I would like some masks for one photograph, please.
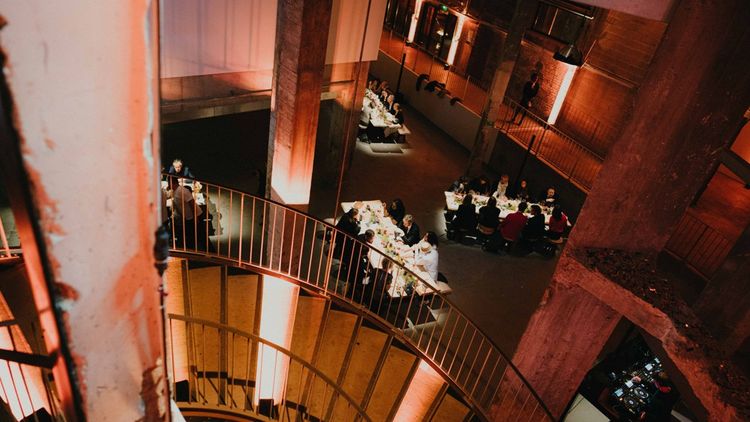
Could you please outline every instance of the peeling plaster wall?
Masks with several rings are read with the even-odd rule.
[[[0,13],[8,23],[0,32],[0,45],[8,59],[5,71],[13,98],[16,128],[21,137],[24,165],[30,177],[32,195],[40,212],[42,229],[58,289],[55,305],[64,310],[65,330],[73,355],[88,421],[133,421],[144,417],[144,405],[140,397],[143,373],[157,364],[162,352],[161,325],[157,288],[160,282],[151,257],[153,234],[158,222],[158,149],[155,83],[157,68],[151,46],[155,46],[155,25],[149,25],[149,16],[155,17],[152,1],[103,2],[96,0],[70,0],[65,2],[0,0]]]

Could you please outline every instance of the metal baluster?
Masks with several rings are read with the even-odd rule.
[[[462,362],[458,369],[458,372],[455,378],[456,382],[459,383],[460,376],[462,372],[466,365],[466,360],[469,356],[464,355]],[[473,326],[474,330],[470,341],[466,350],[467,354],[469,350],[470,350],[476,336],[477,330]]]
[[[268,258],[269,258],[268,265],[268,269],[273,268],[273,259],[276,254],[276,249],[275,245],[276,235],[277,229],[276,231],[277,217],[277,211],[278,207],[274,204],[269,204],[272,210],[272,214],[273,218],[271,233],[271,245],[269,249]],[[282,234],[282,243],[283,241],[283,232]]]
[[[245,195],[241,193],[240,198],[241,201],[240,206],[240,221],[239,232],[238,253],[238,257],[237,261],[240,266],[242,263],[242,248],[244,217],[244,199]]]
[[[254,235],[255,231],[254,229],[256,225],[255,217],[256,199],[255,197],[252,197],[252,201],[251,222],[250,247],[250,251],[248,263],[252,264],[255,239]]]
[[[222,214],[221,201],[221,186],[217,186],[217,211],[219,219],[218,227],[223,233],[222,227],[223,227],[221,222],[223,213]],[[221,257],[221,241],[222,233],[217,234],[217,255]],[[228,241],[231,241],[231,233],[227,232]]]
[[[258,265],[263,268],[263,252],[265,248],[265,235],[267,227],[267,202],[263,200],[263,208],[262,227],[261,232],[260,253]]]
[[[0,239],[2,243],[2,250],[4,251],[4,255],[9,258],[11,254],[4,227],[1,216],[0,217]]]
[[[477,398],[477,402],[481,403],[485,394],[486,394],[488,388],[492,383],[492,379],[500,361],[502,360],[502,356],[498,352],[498,356],[494,363],[493,368],[487,380],[484,384],[484,388]],[[474,390],[472,390],[471,396],[474,397]]]
[[[233,237],[232,232],[233,210],[233,192],[231,189],[229,192],[230,195],[229,200],[229,215],[228,232],[229,232],[227,252],[227,258],[231,260],[231,253],[232,247],[231,249],[232,241]]]
[[[292,262],[294,256],[296,240],[295,240],[297,220],[297,213],[295,212],[293,213],[292,230],[290,249],[289,264],[287,270],[287,274],[291,275]],[[302,242],[299,243],[304,243],[304,237],[302,237]],[[299,254],[301,256],[303,251],[302,249]]]

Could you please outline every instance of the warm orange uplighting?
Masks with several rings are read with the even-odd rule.
[[[562,64],[567,68],[553,105],[549,116],[547,122],[554,125],[557,119],[562,106],[566,97],[576,71],[578,67],[567,64]]]
[[[423,420],[428,413],[435,398],[444,384],[443,378],[428,364],[423,360],[421,360],[417,370],[409,385],[408,389],[394,419],[400,421],[412,421]]]
[[[0,399],[7,404],[16,420],[21,420],[46,406],[45,392],[42,382],[42,376],[41,369],[25,365],[20,365],[16,363],[0,360]],[[14,350],[13,342],[7,329],[0,329],[0,348],[8,350]]]
[[[409,33],[407,39],[408,43],[413,43],[416,32],[419,17],[423,0],[416,0],[414,8],[414,12],[412,16],[412,21],[409,29]]]
[[[289,350],[291,344],[299,287],[277,278],[269,276],[263,276],[261,321],[259,333],[260,337],[283,347]],[[258,356],[256,368],[256,387],[253,401],[257,405],[261,400],[270,399],[277,404],[282,397],[288,371],[289,361],[286,356],[278,354],[276,350],[262,344],[258,350]]]
[[[462,14],[458,14],[457,17],[458,18],[454,33],[452,39],[447,59],[447,63],[451,65],[454,63],[456,53],[464,23],[466,19],[466,16]]]

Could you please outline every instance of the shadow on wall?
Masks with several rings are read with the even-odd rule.
[[[250,193],[257,193],[265,173],[268,148],[270,109],[181,122],[164,125],[162,131],[161,164],[167,170],[174,158],[181,158],[197,178]]]

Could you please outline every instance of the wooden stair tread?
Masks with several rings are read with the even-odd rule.
[[[465,420],[470,411],[470,410],[466,405],[449,394],[446,394],[443,398],[438,407],[436,412],[432,418],[433,421],[448,422],[460,422]]]
[[[387,419],[398,398],[399,393],[404,383],[408,382],[411,368],[417,358],[410,353],[399,348],[391,346],[388,351],[386,359],[377,381],[366,410],[367,414],[371,417],[373,421],[379,421]]]

